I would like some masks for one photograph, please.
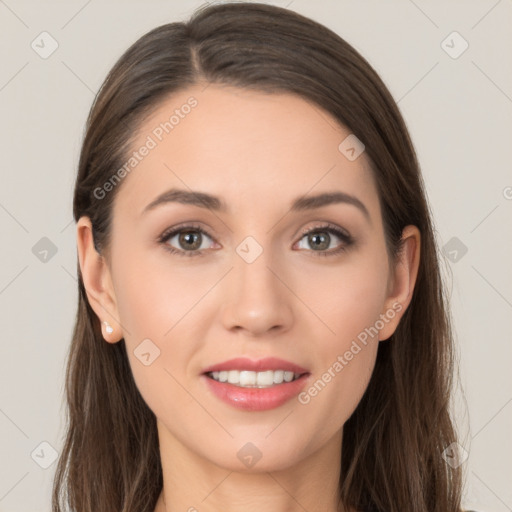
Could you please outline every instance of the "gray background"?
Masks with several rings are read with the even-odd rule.
[[[326,1],[287,0],[267,2],[289,7],[330,27],[354,46],[370,61],[392,92],[409,126],[420,160],[437,229],[438,240],[446,255],[443,267],[449,290],[460,357],[460,383],[453,402],[463,446],[470,456],[463,463],[466,481],[464,506],[482,511],[512,511],[512,448],[511,323],[512,301],[512,179],[510,156],[512,125],[512,0],[452,1]],[[76,234],[71,212],[72,190],[86,115],[103,78],[122,52],[141,35],[160,24],[187,18],[201,1],[44,1],[0,0],[0,70],[1,154],[0,225],[2,236],[0,275],[1,352],[0,371],[0,512],[50,511],[50,490],[55,468],[51,450],[61,450],[64,422],[63,389],[64,365],[73,327],[76,304]],[[38,36],[46,30],[59,45],[55,52],[44,60],[31,46],[32,41],[40,53],[51,48],[49,36]],[[450,34],[456,30],[470,46],[460,55],[465,42]]]

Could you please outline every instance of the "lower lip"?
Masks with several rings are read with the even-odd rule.
[[[242,410],[251,411],[260,411],[273,409],[282,405],[298,394],[304,387],[309,374],[305,374],[290,383],[285,382],[266,388],[246,388],[227,383],[217,381],[204,374],[201,377],[205,380],[211,391],[219,398],[230,405]]]

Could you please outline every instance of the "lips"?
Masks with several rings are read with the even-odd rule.
[[[303,374],[308,373],[308,370],[294,363],[278,358],[272,357],[254,360],[244,357],[239,357],[210,366],[204,369],[202,373],[205,374],[216,371],[245,370],[257,372],[261,372],[269,370],[282,370],[291,372],[302,375]]]
[[[254,412],[273,409],[283,405],[299,393],[310,379],[311,375],[306,369],[299,365],[279,358],[270,357],[257,360],[253,360],[245,357],[239,357],[210,366],[204,369],[200,377],[206,388],[217,398],[233,407],[241,410]],[[265,372],[273,373],[273,383],[270,383]],[[226,378],[232,382],[225,382]],[[244,386],[240,381],[244,379]],[[259,382],[263,378],[264,382]],[[250,379],[251,383],[246,382]]]

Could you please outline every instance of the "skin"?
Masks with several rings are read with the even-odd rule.
[[[351,162],[337,149],[341,141],[351,133],[328,114],[299,97],[289,94],[267,94],[211,84],[205,89],[203,83],[169,97],[141,127],[134,149],[139,148],[156,127],[193,95],[199,103],[123,180],[114,203],[111,252],[103,258],[93,249],[90,220],[83,216],[76,225],[79,259],[88,300],[101,321],[108,321],[114,332],[102,332],[107,343],[115,343],[124,338],[136,386],[157,418],[164,486],[155,511],[336,511],[343,425],[359,403],[373,371],[378,343],[391,337],[411,299],[419,264],[420,234],[416,226],[407,226],[402,234],[406,246],[391,275],[377,191],[365,154]],[[322,376],[365,328],[369,328],[398,302],[402,307],[329,383],[304,406],[295,398],[275,409],[258,412],[241,411],[217,399],[198,378],[206,366],[242,355],[255,359],[273,355],[301,365],[311,373],[305,389]],[[202,256],[171,255],[157,239],[167,228],[189,221],[198,222],[208,233],[201,244]],[[201,191],[221,197],[228,204],[228,212],[216,212],[190,204],[168,203],[140,216],[143,209],[158,195],[171,187]],[[340,254],[323,257],[301,232],[327,221],[349,232],[356,241]],[[297,195],[342,191],[360,198],[370,213],[370,222],[355,206],[340,203],[292,214],[289,207]],[[248,263],[237,254],[236,247],[250,234],[264,250],[254,262]],[[147,337],[160,349],[160,356],[146,367],[134,354],[135,348]],[[261,459],[249,469],[236,454],[249,441],[259,448]],[[176,236],[165,243],[183,251],[189,250]],[[345,242],[330,234],[330,251]]]

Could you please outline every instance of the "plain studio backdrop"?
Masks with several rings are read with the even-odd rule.
[[[360,51],[381,76],[395,98],[409,128],[419,158],[443,256],[442,268],[449,289],[460,362],[460,387],[455,394],[454,407],[464,455],[465,506],[484,512],[512,511],[512,380],[510,368],[512,363],[512,174],[511,170],[512,122],[512,0],[453,1],[399,0],[388,1],[288,0],[269,2],[295,10],[328,26]],[[201,1],[117,1],[81,0],[54,1],[0,0],[0,93],[1,151],[0,226],[2,235],[0,277],[1,348],[0,367],[0,512],[50,512],[50,492],[64,427],[63,393],[65,356],[70,343],[77,302],[75,223],[72,218],[72,192],[86,117],[97,90],[114,62],[135,40],[157,25],[187,19]]]

